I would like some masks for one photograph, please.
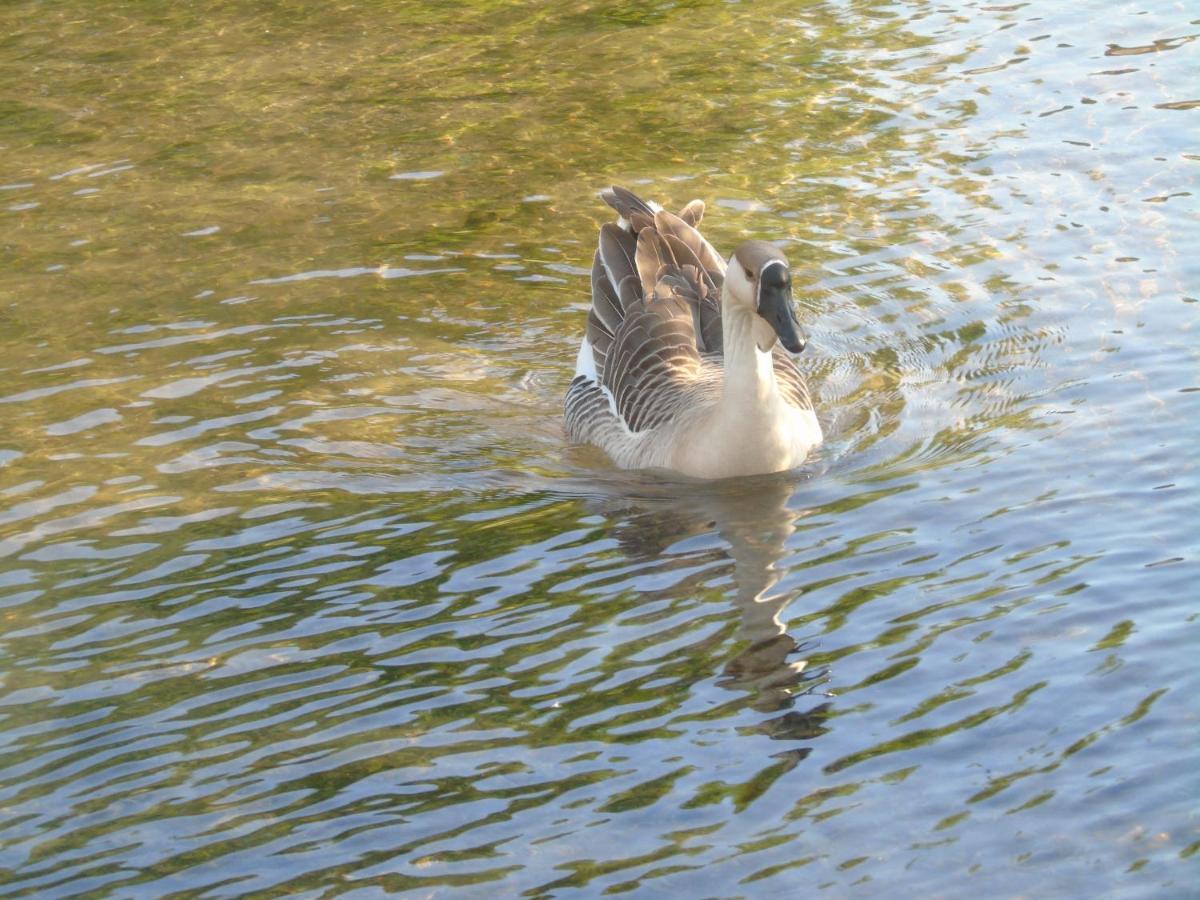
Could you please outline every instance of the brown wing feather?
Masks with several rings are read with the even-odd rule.
[[[722,282],[726,264],[724,260],[701,234],[700,232],[681,218],[663,210],[655,214],[655,228],[664,235],[672,235],[688,246],[711,279],[718,285]]]
[[[630,275],[637,276],[636,255],[636,238],[629,232],[614,224],[610,223],[601,226],[598,253],[612,285],[619,285],[624,278]]]
[[[600,193],[602,198],[625,219],[631,221],[634,214],[642,214],[653,220],[654,212],[652,207],[641,198],[626,189],[619,186],[614,185]]]
[[[592,350],[597,371],[602,371],[605,365],[608,352],[614,338],[601,321],[593,308],[589,313],[586,328],[586,338]]]
[[[610,392],[620,417],[631,431],[642,431],[672,419],[693,396],[698,384],[704,383],[713,364],[702,360],[721,351],[720,292],[725,263],[694,227],[703,215],[704,203],[693,200],[676,215],[658,210],[628,190],[615,186],[601,193],[605,201],[626,220],[628,227],[610,223],[602,226],[592,269],[593,308],[588,319],[588,335],[602,383]],[[577,412],[598,402],[591,392],[575,388],[572,408]],[[577,414],[580,429],[587,417]]]
[[[630,216],[628,220],[635,234],[648,227],[653,227],[654,222],[653,216],[638,212],[634,212]]]
[[[698,351],[692,305],[675,296],[660,296],[656,296],[631,309],[614,339],[602,377],[602,382],[612,394],[619,414],[631,431],[642,431],[675,417],[701,373],[702,361]]]
[[[698,199],[694,199],[684,206],[679,213],[679,218],[686,222],[689,226],[696,227],[702,219],[705,209],[705,205],[703,201]]]
[[[623,317],[623,311],[616,288],[610,279],[601,259],[599,251],[595,255],[591,272],[592,304],[596,316],[610,335],[615,332]]]
[[[804,377],[790,355],[777,343],[773,349],[772,362],[780,392],[788,403],[798,409],[812,409],[812,403]]]
[[[643,296],[650,297],[653,293],[656,285],[663,274],[674,271],[677,267],[669,247],[655,229],[647,228],[638,233],[636,257],[637,271],[641,282]]]

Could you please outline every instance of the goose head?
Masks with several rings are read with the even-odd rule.
[[[798,353],[804,349],[806,341],[796,316],[792,298],[791,277],[787,259],[777,247],[764,241],[752,240],[741,244],[729,259],[725,276],[725,303],[755,314],[753,330],[758,350],[765,352],[771,350],[777,338],[789,352]]]

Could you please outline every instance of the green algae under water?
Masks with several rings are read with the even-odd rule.
[[[588,896],[632,891],[650,896],[1180,896],[1194,889],[1200,845],[1196,643],[1200,417],[1197,18],[1178,3],[958,4],[828,2],[203,4],[12,2],[0,7],[0,886],[5,896]],[[615,181],[673,206],[704,198],[706,234],[724,251],[746,236],[782,242],[793,264],[811,381],[829,443],[802,472],[704,486],[615,471],[593,452],[564,445],[559,415],[583,321],[602,187]]]

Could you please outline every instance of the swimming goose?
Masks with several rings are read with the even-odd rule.
[[[621,219],[602,227],[591,273],[592,307],[564,408],[569,439],[601,447],[620,468],[664,468],[694,477],[709,479],[781,471],[798,466],[823,438],[804,380],[789,353],[801,352],[805,341],[793,309],[788,261],[777,247],[756,239],[741,244],[726,263],[697,229],[705,204],[695,199],[675,215],[615,185],[601,194]]]

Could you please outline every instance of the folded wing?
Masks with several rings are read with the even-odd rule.
[[[593,306],[588,319],[587,335],[602,386],[608,389],[620,417],[631,432],[643,431],[671,419],[686,401],[688,392],[704,381],[703,355],[721,353],[720,293],[726,263],[697,229],[705,207],[699,199],[688,204],[676,215],[657,208],[621,187],[613,187],[601,195],[621,215],[622,223],[603,225],[592,269]]]

